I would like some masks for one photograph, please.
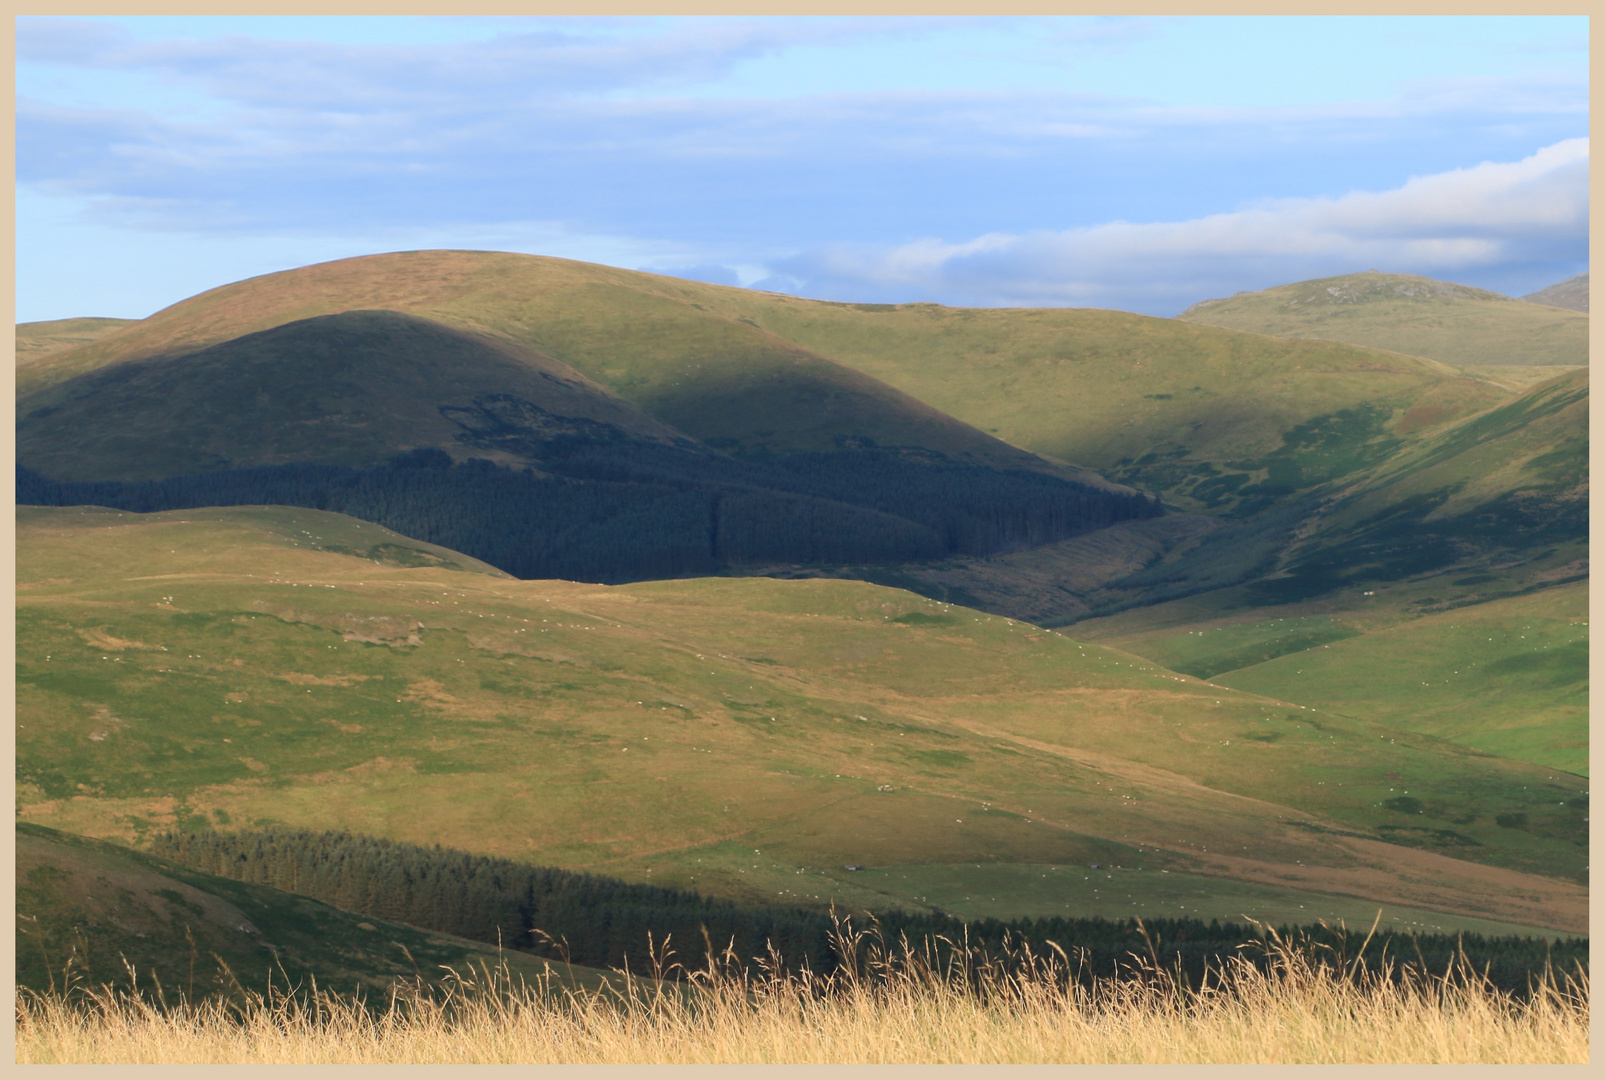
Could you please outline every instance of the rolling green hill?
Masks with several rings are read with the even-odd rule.
[[[1278,533],[1265,521],[1220,529],[1180,556],[1105,587],[1105,595],[1158,599],[1171,589],[1177,598],[1077,622],[1066,632],[1119,647],[1199,677],[1441,737],[1492,753],[1587,774],[1587,371],[1577,371],[1532,389],[1520,399],[1427,436],[1308,505]],[[1262,560],[1240,581],[1226,572],[1255,558]]]
[[[1587,366],[1588,360],[1588,315],[1517,300],[1496,293],[1419,276],[1368,272],[1299,283],[1197,303],[1178,316],[1181,320],[1282,337],[1339,341],[1429,358],[1454,366],[1483,365]]]
[[[133,515],[100,509],[19,510],[18,807],[22,820],[127,841],[185,823],[336,828],[778,903],[926,906],[939,867],[1109,864],[1197,877],[1197,888],[1131,896],[1130,913],[1226,915],[1256,889],[1265,904],[1347,896],[1412,911],[1576,930],[1586,915],[1586,780],[1475,751],[1429,734],[1181,675],[1134,655],[860,581],[703,578],[612,587],[513,580],[465,560],[421,566],[374,556],[410,546],[373,526],[317,511],[253,508]],[[872,879],[836,868],[851,863],[899,870]]]
[[[1476,605],[1321,644],[1214,675],[1216,682],[1260,693],[1287,698],[1451,740],[1491,753],[1588,775],[1588,647],[1586,582]]]
[[[955,460],[1012,468],[1048,468],[1035,454],[1115,475],[1118,480],[1162,492],[1190,508],[1236,506],[1228,462],[1261,462],[1302,426],[1352,412],[1364,418],[1354,440],[1382,442],[1489,407],[1510,391],[1431,362],[1344,344],[1288,341],[1115,312],[1066,309],[975,310],[923,305],[854,305],[817,302],[555,259],[500,253],[435,251],[368,256],[256,278],[203,293],[106,338],[19,367],[20,430],[29,438],[34,410],[55,407],[118,365],[167,363],[248,335],[317,316],[376,309],[401,312],[550,357],[690,439],[743,456],[834,450],[848,444],[923,447]]]
[[[496,395],[509,395],[531,405],[535,424],[545,421],[549,438],[606,424],[624,437],[670,444],[681,436],[543,354],[388,311],[357,311],[308,319],[227,341],[181,358],[114,365],[32,401],[19,430],[18,454],[35,469],[55,478],[85,481],[143,480],[215,470],[308,461],[365,468],[414,447],[450,448],[496,459],[517,460],[494,446],[466,447],[455,436],[472,429],[453,417]]]
[[[1501,389],[1430,362],[1339,343],[1290,341],[1114,311],[1087,309],[951,309],[929,304],[883,305],[825,304],[729,289],[717,297],[776,334],[859,368],[1013,444],[1151,489],[1188,508],[1229,508],[1237,504],[1230,484],[1192,496],[1191,487],[1271,456],[1301,426],[1356,408],[1376,417],[1375,437],[1401,436],[1491,406],[1506,396]]]
[[[20,364],[35,361],[50,353],[70,349],[113,333],[138,321],[114,318],[81,317],[17,324],[15,330],[16,355]]]
[[[540,257],[468,252],[425,252],[344,260],[225,286],[169,308],[107,339],[18,367],[21,415],[100,388],[73,378],[122,366],[198,357],[233,340],[318,316],[360,311],[402,312],[500,343],[515,358],[539,370],[555,361],[569,366],[676,431],[718,448],[774,453],[836,450],[839,436],[867,439],[886,446],[916,446],[963,459],[1024,468],[1041,462],[877,381],[734,320],[712,317],[675,293],[674,279]],[[455,356],[432,364],[434,404],[455,404]],[[326,377],[313,365],[286,372],[290,378]],[[318,323],[289,343],[292,353],[306,346]],[[434,353],[432,339],[413,351],[422,359]],[[272,355],[245,358],[271,365]]]
[[[1221,523],[1192,545],[1157,553],[1153,565],[1100,584],[1082,596],[1094,616],[1123,608],[1146,607],[1115,618],[1116,637],[1240,613],[1254,622],[1266,617],[1247,613],[1287,605],[1277,616],[1318,615],[1349,607],[1367,590],[1387,594],[1389,606],[1418,615],[1586,577],[1587,519],[1588,371],[1576,370],[1531,389],[1515,400],[1393,447],[1390,453],[1366,467],[1255,518]],[[1320,467],[1325,448],[1318,434],[1305,445],[1289,447],[1287,468]],[[1083,620],[1076,633],[1100,633]]]
[[[286,503],[344,511],[464,551],[518,575],[615,582],[776,565],[904,562],[1032,547],[1160,511],[1152,499],[1000,441],[866,375],[782,342],[748,324],[638,290],[588,310],[569,293],[621,272],[528,257],[424,253],[401,268],[430,270],[436,304],[419,312],[340,308],[340,299],[386,287],[393,302],[412,302],[389,257],[334,266],[357,277],[328,282],[329,266],[292,274],[262,279],[210,293],[73,352],[22,364],[18,433],[21,501],[54,505],[89,503],[139,510]],[[274,323],[273,306],[309,299],[335,312]],[[460,309],[477,311],[494,326],[462,318]]]

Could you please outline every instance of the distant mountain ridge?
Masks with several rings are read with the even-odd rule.
[[[1586,313],[1589,311],[1589,274],[1586,272],[1522,297],[1523,301],[1574,310]]]
[[[1520,301],[1493,292],[1420,276],[1369,271],[1291,284],[1197,303],[1178,316],[1180,320],[1284,337],[1341,341],[1425,357],[1458,367],[1485,365],[1584,366],[1588,361],[1588,315]]]

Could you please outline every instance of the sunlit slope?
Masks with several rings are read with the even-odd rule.
[[[1516,400],[1424,438],[1303,511],[1278,540],[1266,524],[1221,529],[1184,557],[1126,579],[1155,597],[1172,588],[1180,598],[1077,623],[1067,632],[1130,650],[1187,673],[1361,718],[1409,728],[1494,753],[1579,772],[1587,772],[1587,371],[1578,371],[1540,386]],[[1186,589],[1262,543],[1262,576],[1222,588]]]
[[[271,979],[280,993],[314,977],[321,988],[380,996],[396,981],[422,975],[431,982],[443,978],[447,964],[465,973],[483,963],[493,968],[504,960],[514,972],[532,982],[545,974],[548,966],[531,956],[375,918],[348,913],[307,898],[191,870],[124,847],[21,822],[16,826],[17,984],[38,991],[130,984],[126,962],[136,969],[139,987],[152,995],[158,982],[169,1000],[238,992],[235,981],[262,994]],[[600,984],[601,973],[559,966],[551,972],[561,985],[571,973],[588,986]]]
[[[844,434],[998,462],[1015,460],[979,433],[942,426],[947,414],[1011,444],[1189,498],[1200,483],[1197,503],[1229,507],[1299,425],[1359,409],[1347,439],[1380,454],[1392,438],[1494,404],[1509,392],[1431,362],[1330,342],[1294,342],[1115,312],[1070,309],[986,310],[825,303],[535,256],[477,252],[412,252],[345,260],[257,278],[205,292],[103,340],[26,365],[18,374],[23,410],[44,388],[109,365],[179,355],[313,315],[374,308],[406,312],[538,351],[573,368],[671,427],[721,448],[756,452],[832,448]]]
[[[1247,622],[1329,615],[1382,605],[1408,618],[1578,579],[1587,576],[1588,373],[1585,368],[1533,388],[1514,400],[1420,437],[1375,464],[1296,502],[1251,520],[1218,527],[1198,544],[1104,585],[1086,598],[1111,608],[1141,606],[1108,618],[1076,623],[1078,634],[1129,644],[1154,632],[1183,632],[1228,619]]]
[[[1367,410],[1366,440],[1383,440],[1492,404],[1503,396],[1498,389],[1419,360],[1337,343],[1286,341],[1115,311],[1088,309],[955,309],[926,304],[886,305],[819,304],[760,293],[720,297],[777,334],[859,368],[1014,444],[1184,497],[1191,487],[1235,472],[1252,471],[1283,445],[1285,434],[1315,419],[1358,408]],[[1228,506],[1234,499],[1232,484],[1215,484]]]
[[[1333,340],[1427,357],[1452,365],[1586,365],[1588,361],[1588,316],[1584,313],[1514,299],[1496,293],[1419,276],[1369,272],[1309,281],[1197,303],[1179,316],[1181,320],[1282,337]]]
[[[704,579],[607,588],[378,564],[337,531],[354,527],[333,516],[293,510],[296,525],[270,526],[271,509],[132,515],[33,509],[19,514],[19,808],[27,821],[122,838],[194,818],[341,828],[756,898],[860,902],[848,883],[821,893],[817,868],[846,864],[1138,862],[1158,867],[1561,929],[1583,923],[1583,781],[1398,730],[1200,682],[1117,651],[861,582]],[[1403,790],[1431,809],[1427,817],[1389,807]],[[1524,832],[1499,827],[1495,814],[1527,814]]]
[[[1474,571],[1475,580],[1446,582],[1463,596],[1490,598],[1517,588],[1586,574],[1588,485],[1588,373],[1585,369],[1535,387],[1514,401],[1422,439],[1361,476],[1301,525],[1307,537],[1292,548],[1277,576],[1259,587],[1268,599],[1320,594],[1365,581],[1397,581],[1457,569]]]
[[[1220,683],[1448,739],[1495,754],[1588,775],[1588,646],[1586,582],[1528,595],[1474,605],[1323,644],[1214,676]]]
[[[31,363],[47,354],[73,348],[108,335],[133,324],[138,320],[91,317],[80,317],[55,320],[21,323],[15,326],[15,347],[19,364]]]
[[[699,286],[671,279],[562,260],[494,253],[420,252],[346,260],[254,279],[209,291],[163,311],[109,338],[19,368],[19,411],[26,427],[31,412],[95,393],[114,369],[132,364],[190,368],[199,358],[241,362],[235,339],[319,316],[351,312],[401,312],[501,343],[504,352],[529,363],[536,375],[552,360],[567,365],[663,424],[720,449],[777,452],[839,449],[844,438],[935,450],[959,460],[1030,469],[1041,462],[873,378],[761,331],[749,322],[716,316],[694,303]],[[329,374],[295,367],[326,397],[352,397],[344,379],[330,382]],[[417,347],[400,346],[406,365],[430,358],[436,332]],[[463,393],[433,384],[435,405],[455,405]],[[456,376],[450,362],[432,371],[438,384]],[[323,342],[313,351],[338,354],[338,343]],[[303,323],[303,339],[326,326]],[[477,358],[467,365],[474,374],[488,365]]]

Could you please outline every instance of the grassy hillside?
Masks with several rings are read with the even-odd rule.
[[[1588,775],[1588,647],[1586,582],[1474,605],[1325,643],[1215,675],[1215,682],[1290,699],[1454,741],[1491,753]]]
[[[1099,470],[1197,506],[1236,506],[1233,462],[1261,463],[1302,427],[1359,412],[1348,437],[1379,453],[1386,440],[1490,406],[1509,395],[1502,388],[1417,359],[1336,343],[1286,341],[1113,312],[1058,309],[994,310],[824,303],[534,256],[476,252],[414,252],[343,260],[228,285],[184,301],[106,339],[24,365],[19,371],[20,414],[53,402],[50,388],[115,365],[173,358],[311,316],[378,308],[408,313],[552,357],[674,429],[713,447],[751,455],[838,448],[842,438],[933,449],[959,460],[1015,467],[1041,467],[1013,447]]]
[[[1520,298],[1524,301],[1568,309],[1587,313],[1589,309],[1589,273],[1583,273]]]
[[[1566,929],[1583,925],[1586,783],[1580,778],[1477,753],[1440,739],[1189,678],[1125,653],[863,582],[711,579],[605,587],[510,580],[481,570],[383,565],[366,556],[370,526],[314,512],[262,508],[142,515],[89,510],[19,510],[18,809],[26,821],[127,840],[184,822],[336,828],[692,887],[732,897],[804,903],[881,904],[887,885],[830,867],[1109,863],[1231,881],[1214,913],[1252,887],[1351,896],[1416,910]],[[906,904],[930,891],[913,869]],[[1520,831],[1495,820],[1524,813]]]
[[[114,318],[80,317],[18,324],[15,328],[15,340],[16,354],[19,364],[35,361],[50,353],[70,349],[108,335],[138,321]]]
[[[1505,396],[1500,389],[1419,360],[1342,344],[1280,340],[1114,311],[1082,309],[953,309],[927,304],[887,305],[824,304],[728,290],[719,298],[777,334],[859,368],[1004,439],[1042,454],[1094,468],[1194,507],[1235,506],[1234,487],[1217,479],[1244,468],[1228,463],[1265,460],[1300,426],[1362,407],[1377,420],[1367,440],[1401,435],[1486,407]],[[1217,489],[1191,497],[1191,487],[1213,479]]]
[[[1217,528],[1195,546],[1083,596],[1086,601],[1128,605],[1121,613],[1075,621],[1068,633],[1124,648],[1189,674],[1446,738],[1490,752],[1586,774],[1588,372],[1576,371],[1535,388],[1515,401],[1421,439],[1278,523],[1274,517]]]
[[[873,379],[734,320],[711,317],[676,292],[675,280],[562,260],[494,253],[422,252],[348,260],[257,278],[204,293],[69,355],[55,355],[18,369],[22,413],[55,400],[36,391],[94,371],[130,362],[185,357],[243,336],[316,316],[363,310],[387,310],[414,315],[566,363],[663,423],[717,448],[767,453],[838,448],[838,436],[865,438],[886,446],[918,446],[966,460],[1030,468],[1031,457]]]
[[[559,984],[598,985],[603,974],[586,968],[551,967],[534,957],[367,916],[351,914],[301,896],[201,873],[126,847],[26,823],[16,825],[17,985],[40,991],[78,986],[128,985],[127,963],[135,968],[139,987],[154,997],[158,985],[169,1000],[239,994],[238,986],[263,994],[271,981],[278,991],[311,985],[344,993],[361,992],[378,1001],[395,980],[423,975],[428,982],[440,981],[448,965],[463,973],[484,963],[494,968],[504,959],[513,972],[533,983],[548,971]]]
[[[569,431],[607,424],[631,438],[670,443],[680,436],[673,430],[630,407],[566,366],[539,353],[390,311],[359,311],[308,319],[223,342],[182,358],[118,364],[31,398],[19,430],[18,455],[34,469],[54,478],[88,481],[143,480],[213,470],[315,460],[329,465],[372,466],[397,453],[422,446],[512,460],[497,448],[468,446],[456,437],[469,429],[455,417],[498,395],[512,396],[552,415],[547,425]]]
[[[1456,583],[1481,599],[1507,592],[1511,579],[1540,580],[1586,574],[1587,517],[1588,375],[1585,369],[1534,388],[1515,401],[1434,434],[1393,456],[1331,497],[1300,525],[1305,534],[1282,563],[1277,579],[1262,585],[1265,594],[1284,600],[1368,582],[1395,581],[1454,569],[1471,572],[1475,579]]]
[[[1576,370],[1533,388],[1515,400],[1395,447],[1382,460],[1253,519],[1219,522],[1196,542],[1156,552],[1151,565],[1103,583],[1081,596],[1093,615],[1142,606],[1148,610],[1115,617],[1108,631],[1119,638],[1236,614],[1249,621],[1328,614],[1364,601],[1368,591],[1387,596],[1388,606],[1417,615],[1587,577],[1588,375]],[[1077,633],[1104,634],[1085,621],[1077,621]]]
[[[1181,320],[1282,337],[1339,341],[1429,358],[1451,365],[1586,365],[1588,361],[1588,315],[1516,300],[1496,293],[1419,276],[1368,272],[1299,283],[1197,303],[1178,316]]]

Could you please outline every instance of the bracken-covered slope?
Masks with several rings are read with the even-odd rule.
[[[19,511],[18,808],[25,821],[132,841],[148,830],[198,820],[337,828],[773,902],[926,905],[961,881],[999,910],[997,883],[1097,861],[1125,868],[1119,880],[1067,882],[1028,891],[1033,906],[1057,890],[1061,914],[1234,914],[1242,902],[1308,904],[1357,922],[1355,902],[1569,930],[1585,920],[1586,780],[1562,772],[1487,755],[1439,738],[1182,675],[1130,654],[863,582],[709,578],[605,588],[374,560],[371,553],[397,541],[370,525],[315,511],[251,508],[138,515],[79,508]],[[850,862],[877,868],[872,878],[839,870]],[[1143,884],[1164,870],[1165,888]]]
[[[1197,303],[1178,316],[1181,320],[1285,337],[1342,341],[1429,358],[1454,366],[1487,365],[1585,366],[1588,362],[1588,318],[1586,313],[1520,301],[1493,292],[1419,276],[1368,272],[1299,283]]]

